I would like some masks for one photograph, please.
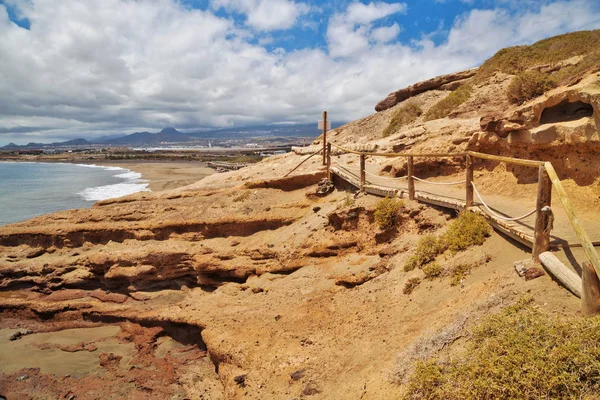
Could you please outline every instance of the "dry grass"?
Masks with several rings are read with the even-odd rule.
[[[467,211],[460,214],[449,226],[443,238],[444,247],[454,253],[464,250],[475,245],[482,245],[487,237],[491,235],[491,229],[484,217],[476,213]]]
[[[514,104],[522,104],[543,94],[547,91],[556,87],[558,85],[548,76],[550,75],[537,71],[526,71],[514,77],[509,86],[507,92],[508,100]]]
[[[406,125],[415,121],[423,112],[420,106],[416,101],[412,100],[408,100],[396,110],[390,121],[389,125],[384,129],[383,133],[383,137],[386,137],[398,131],[402,127]]]
[[[237,196],[233,198],[233,202],[242,202],[248,199],[250,195],[250,192],[248,191],[244,191],[246,192],[243,192]]]
[[[587,56],[582,63],[586,65],[600,62],[598,43],[600,43],[600,30],[568,33],[540,41],[530,46],[519,46],[502,49],[482,64],[477,74],[477,78],[485,78],[497,71],[516,75],[534,66],[555,63],[576,56],[583,55]],[[562,72],[562,79],[566,78],[566,75],[572,75],[577,68],[571,68],[570,71]],[[586,68],[584,65],[578,68]]]
[[[435,104],[429,109],[425,115],[424,120],[427,121],[438,119],[446,117],[459,106],[469,99],[473,91],[472,85],[463,85]]]
[[[406,283],[403,290],[403,294],[410,295],[413,291],[421,282],[420,278],[410,278]]]
[[[432,280],[436,278],[441,276],[444,272],[444,268],[441,266],[436,262],[432,262],[422,267],[422,269],[425,275],[425,279]]]
[[[517,305],[509,307],[500,313],[489,317],[473,330],[471,339],[468,343],[463,356],[443,362],[433,359],[422,358],[416,364],[414,373],[409,381],[406,399],[563,399],[590,398],[589,395],[600,393],[600,317],[584,318],[573,316],[559,318],[537,309],[527,301],[521,301]]]
[[[416,268],[421,268],[427,264],[435,260],[435,259],[443,250],[437,237],[433,235],[428,235],[421,238],[413,255],[412,255],[404,266],[404,271],[408,272],[413,270]]]
[[[377,202],[374,214],[374,218],[376,222],[382,230],[388,229],[396,225],[398,218],[398,213],[400,209],[404,206],[404,202],[399,199],[386,197]]]

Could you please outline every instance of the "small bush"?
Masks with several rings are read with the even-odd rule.
[[[473,90],[471,85],[463,85],[449,94],[449,95],[435,104],[428,110],[424,117],[425,121],[433,120],[443,118],[447,116],[459,106],[469,99]]]
[[[418,278],[410,278],[406,283],[403,290],[403,294],[410,295],[416,287],[420,284],[421,280]]]
[[[343,204],[344,207],[349,207],[353,205],[354,203],[354,199],[349,192],[346,192]]]
[[[464,250],[474,245],[479,245],[483,244],[486,238],[490,236],[491,232],[490,227],[482,215],[468,211],[462,213],[451,223],[442,239],[444,243],[443,246],[453,252]]]
[[[388,126],[384,129],[383,133],[383,137],[386,137],[396,132],[403,126],[413,122],[420,116],[421,116],[423,112],[419,104],[414,101],[406,101],[403,105],[398,108],[395,113],[392,117],[390,122]]]
[[[374,217],[376,222],[382,230],[388,229],[392,227],[396,224],[398,217],[398,212],[404,205],[403,201],[396,198],[385,197],[378,202],[375,209]]]
[[[468,342],[464,356],[441,362],[434,359],[418,362],[409,382],[405,399],[561,399],[592,398],[587,395],[600,392],[600,317],[588,318],[569,316],[558,318],[540,310],[523,301],[515,306],[508,307],[500,313],[489,317],[473,330],[472,340]]]
[[[425,275],[425,278],[431,280],[442,275],[445,269],[436,262],[432,262],[422,267],[422,269]]]
[[[554,81],[548,74],[537,71],[526,71],[516,76],[511,82],[507,91],[508,100],[512,103],[517,104],[522,104],[530,100],[542,95],[547,91],[556,87],[558,85]]]
[[[475,266],[475,265],[467,263],[463,263],[456,266],[456,267],[452,268],[450,272],[451,282],[450,281],[451,286],[455,286],[459,285],[464,278],[468,275]]]
[[[420,240],[414,253],[404,266],[404,271],[408,272],[413,270],[416,268],[420,268],[429,263],[435,260],[436,256],[444,251],[439,240],[433,235],[427,235]]]

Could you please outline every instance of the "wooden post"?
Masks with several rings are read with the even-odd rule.
[[[472,186],[474,173],[473,160],[471,156],[467,154],[466,157],[466,196],[465,207],[468,208],[473,206],[473,197],[474,191]]]
[[[544,166],[540,166],[538,176],[538,190],[536,204],[536,215],[532,256],[535,262],[539,260],[539,255],[549,249],[551,222],[551,211],[549,208],[551,205],[552,183],[548,175]]]
[[[592,264],[585,260],[582,265],[582,311],[584,315],[591,316],[600,314],[600,281],[596,273]]]
[[[366,158],[365,154],[361,153],[360,156],[360,191],[364,193],[365,191],[366,175],[365,164]]]
[[[323,111],[322,117],[323,119],[323,165],[326,165],[327,161],[326,160],[326,156],[327,136],[327,111]]]
[[[407,175],[408,186],[409,198],[410,200],[414,200],[415,196],[414,175],[414,158],[411,156],[408,157],[407,166],[407,170],[408,168]]]
[[[331,147],[332,149],[331,143],[327,143],[327,180],[330,181],[332,180],[331,173]]]

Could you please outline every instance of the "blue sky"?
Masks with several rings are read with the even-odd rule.
[[[502,47],[528,43],[570,31],[600,28],[600,0],[450,0],[392,1],[235,0],[0,0],[0,144],[40,142],[144,130],[155,131],[169,125],[185,131],[205,127],[311,121],[317,120],[321,110],[326,108],[334,120],[352,120],[371,114],[374,105],[392,91],[427,78],[476,66]]]

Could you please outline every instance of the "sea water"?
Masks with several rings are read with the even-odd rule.
[[[124,168],[82,164],[54,163],[0,162],[0,226],[15,222],[26,220],[35,216],[70,209],[91,207],[96,201],[119,197],[141,191],[147,191],[148,182],[141,179],[141,174]]]

